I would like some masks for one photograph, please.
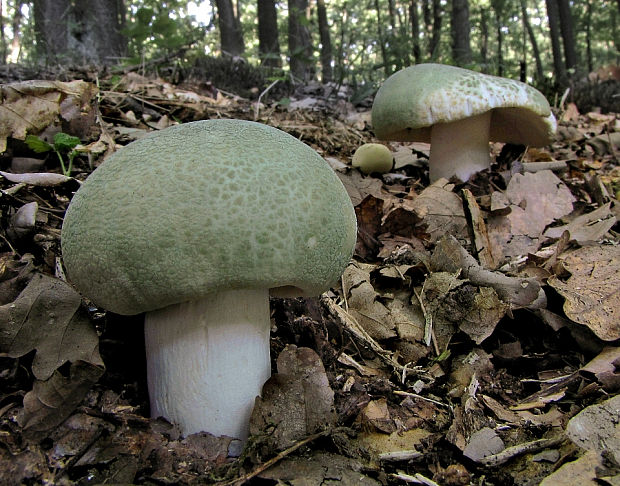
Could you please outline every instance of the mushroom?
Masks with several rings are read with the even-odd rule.
[[[359,170],[365,174],[378,173],[385,173],[390,171],[393,166],[393,157],[391,151],[384,145],[376,143],[366,143],[357,148],[352,158],[352,166],[359,168]]]
[[[336,282],[351,258],[356,238],[356,218],[345,188],[326,162],[313,149],[278,129],[253,122],[234,120],[208,120],[174,126],[146,136],[119,150],[94,171],[75,194],[66,213],[61,234],[63,260],[69,280],[98,306],[119,314],[130,315],[145,312],[145,336],[151,417],[162,416],[178,424],[184,436],[201,431],[246,440],[250,416],[255,398],[270,375],[269,340],[270,325],[269,296],[316,296]]]
[[[404,69],[390,76],[379,89],[373,103],[371,117],[375,135],[382,140],[417,141],[431,143],[429,165],[431,183],[442,177],[449,178],[454,175],[466,182],[475,172],[490,168],[489,141],[508,142],[536,146],[549,144],[556,129],[556,120],[545,97],[535,88],[518,81],[487,75],[456,67],[437,64],[419,64]]]

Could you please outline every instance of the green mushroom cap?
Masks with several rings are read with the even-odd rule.
[[[208,293],[231,289],[293,289],[300,295],[319,295],[337,280],[352,256],[356,238],[356,218],[351,202],[341,182],[324,160],[311,148],[280,130],[258,123],[236,120],[208,120],[178,125],[151,134],[120,149],[91,174],[74,196],[67,211],[62,230],[62,254],[68,277],[83,293],[101,307],[120,314],[135,314],[201,298]]]
[[[397,72],[385,80],[375,97],[371,114],[373,129],[379,139],[390,140],[430,142],[432,125],[453,122],[491,111],[490,140],[540,146],[548,144],[551,140],[557,124],[548,102],[542,93],[527,84],[513,80],[484,74],[452,66],[431,63],[414,65]]]
[[[393,166],[393,157],[391,152],[385,145],[374,143],[366,143],[357,148],[352,158],[352,166],[359,168],[364,174],[370,174],[374,172],[383,173],[389,172]]]

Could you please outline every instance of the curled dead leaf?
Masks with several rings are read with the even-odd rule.
[[[26,430],[30,432],[44,432],[54,428],[65,420],[79,404],[90,389],[103,374],[103,367],[81,361],[77,361],[71,365],[69,377],[65,377],[58,371],[54,371],[51,377],[46,380],[36,380],[31,391],[24,396],[24,407],[18,417],[19,424]]]
[[[85,135],[95,119],[92,100],[98,90],[94,84],[79,80],[68,82],[33,80],[0,85],[0,153],[5,151],[8,137],[24,140],[27,134],[38,134],[50,125],[64,121],[69,125],[69,130],[72,134]]]
[[[101,368],[103,363],[98,350],[98,337],[93,326],[80,309],[81,296],[63,281],[39,274],[34,277],[14,302],[0,306],[0,352],[9,357],[16,358],[36,350],[31,370],[38,380],[48,380],[60,366],[67,362],[83,361]]]
[[[591,329],[601,339],[607,341],[613,341],[620,338],[620,247],[614,246],[590,246],[581,248],[570,253],[563,258],[562,265],[572,276],[564,282],[555,275],[548,280],[549,285],[556,289],[565,299],[564,310],[568,318]]]

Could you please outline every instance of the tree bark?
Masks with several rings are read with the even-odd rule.
[[[5,64],[7,59],[7,53],[8,55],[7,48],[8,43],[5,35],[5,28],[4,19],[3,4],[1,0],[0,1],[0,64]]]
[[[383,24],[381,16],[381,8],[378,0],[374,0],[374,4],[376,12],[377,20],[377,35],[381,51],[384,71],[386,77],[390,75],[391,71],[388,50],[387,52],[385,34],[383,28]]]
[[[70,0],[34,0],[33,5],[33,13],[35,24],[35,32],[37,55],[47,63],[57,62],[62,55],[68,55],[68,24],[70,9]]]
[[[560,29],[563,42],[566,69],[571,72],[572,75],[577,66],[576,42],[575,39],[573,25],[573,20],[570,7],[568,0],[557,0],[560,23]]]
[[[590,73],[594,70],[593,65],[593,59],[591,41],[592,12],[592,0],[588,0],[587,6],[586,19],[585,32],[586,30],[586,53],[588,69],[588,73]]]
[[[440,0],[432,0],[433,19],[432,30],[432,34],[429,46],[429,54],[432,60],[435,60],[439,54],[438,50],[440,38],[441,37],[442,19],[443,14]]]
[[[412,53],[416,64],[421,62],[420,35],[420,21],[418,9],[418,5],[417,0],[410,0],[409,8],[410,22],[411,26],[412,48]]]
[[[313,51],[310,34],[307,25],[307,15],[306,13],[308,6],[307,0],[288,0],[288,43],[290,71],[295,81],[305,83],[314,78],[314,70],[312,57]]]
[[[465,66],[471,63],[472,57],[470,39],[469,0],[452,0],[451,26],[452,42],[452,56],[457,66]]]
[[[324,0],[317,0],[317,9],[318,25],[321,47],[320,55],[321,61],[321,79],[324,84],[332,81],[333,75],[332,65],[333,59],[331,40],[330,31],[327,18],[327,12]]]
[[[480,23],[481,39],[480,48],[480,52],[482,72],[487,73],[489,72],[488,61],[488,44],[489,40],[488,19],[487,11],[484,7],[480,9],[481,18]]]
[[[234,57],[241,56],[245,50],[243,37],[240,23],[235,11],[231,0],[215,0],[218,17],[218,23],[220,34],[221,50],[223,54]]]
[[[78,2],[72,2],[68,0],[34,0],[35,35],[39,55],[48,62],[68,62],[101,65],[117,64],[120,57],[124,56],[126,51],[126,39],[121,32],[124,18],[124,10],[123,3],[116,0],[82,0]]]
[[[560,42],[559,19],[559,14],[557,0],[545,0],[547,12],[553,58],[554,69],[557,82],[559,86],[564,87],[568,85],[567,73],[565,65],[563,61],[563,56]]]
[[[529,17],[527,10],[527,0],[521,0],[521,7],[523,24],[526,31],[528,35],[532,50],[535,62],[536,70],[536,79],[539,81],[543,81],[544,75],[540,52],[536,38],[530,22]]]
[[[259,53],[262,65],[268,67],[277,68],[281,68],[281,56],[278,34],[277,12],[274,0],[258,0],[257,5],[258,27]]]
[[[492,1],[493,8],[495,16],[496,29],[497,49],[497,69],[496,74],[501,77],[504,73],[503,46],[503,34],[502,29],[503,25],[502,20],[502,6],[500,2],[496,2]]]

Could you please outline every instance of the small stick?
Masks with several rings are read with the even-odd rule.
[[[559,438],[547,439],[541,439],[516,445],[505,449],[500,453],[487,456],[477,461],[486,466],[498,466],[507,462],[511,459],[519,455],[544,449],[559,446],[565,439],[565,437],[557,437]]]
[[[255,104],[254,120],[255,122],[258,118],[260,107],[261,100],[264,95],[269,92],[270,89],[276,85],[279,81],[279,79],[276,79],[260,94],[258,99]]]
[[[223,482],[214,483],[219,486],[239,486],[263,472],[301,447],[321,437],[329,435],[331,433],[331,429],[326,429],[327,430],[311,435],[296,443],[292,446],[281,452],[271,459],[257,467],[255,470],[239,478]]]
[[[394,394],[402,396],[406,396],[416,398],[430,402],[436,404],[436,405],[452,409],[450,405],[440,402],[436,400],[425,397],[415,393],[404,391],[397,390],[393,392]]]

